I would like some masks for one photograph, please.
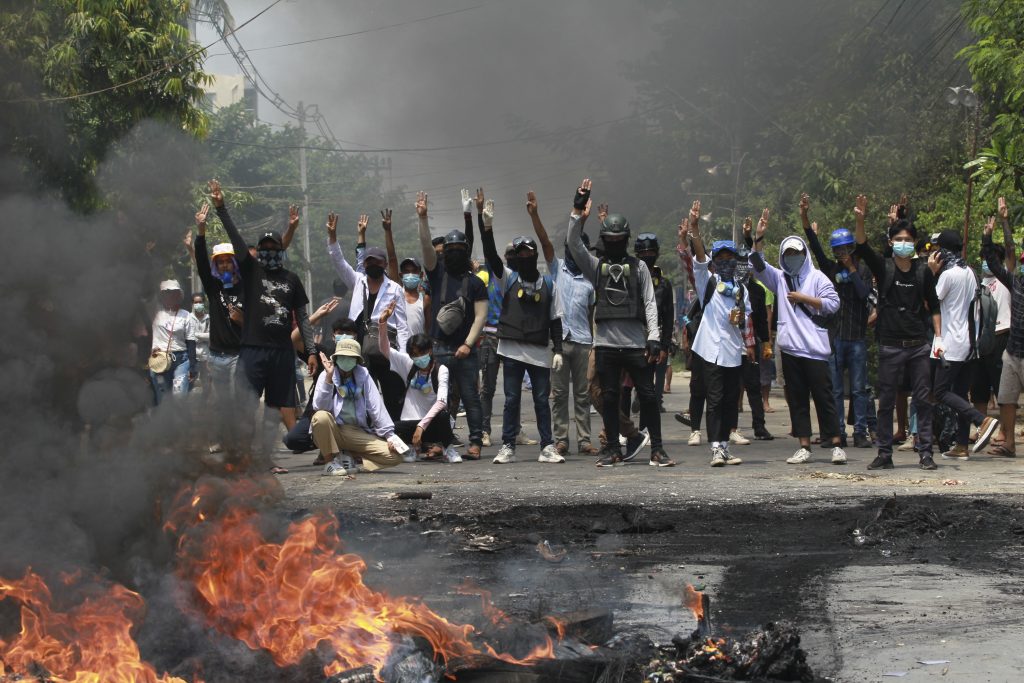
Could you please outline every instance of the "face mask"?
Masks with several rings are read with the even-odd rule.
[[[261,249],[257,251],[257,260],[262,267],[268,270],[276,270],[283,267],[283,251]]]
[[[193,305],[193,312],[196,314],[201,315],[205,313],[205,304],[198,303]]]
[[[620,260],[627,255],[627,247],[626,240],[623,239],[607,241],[602,238],[602,242],[604,246],[604,252],[606,257],[610,260],[615,261]]]
[[[894,242],[892,247],[894,255],[906,258],[912,257],[915,253],[915,245],[910,242]]]
[[[357,359],[353,357],[340,357],[336,362],[337,368],[343,372],[350,373],[355,368],[358,363]]]
[[[518,272],[519,270],[519,261],[518,257],[509,255],[505,259],[505,265],[508,270]]]
[[[407,273],[402,275],[403,286],[409,290],[414,290],[418,288],[421,282],[421,277],[416,274],[411,274]]]
[[[639,257],[641,261],[642,261],[647,265],[649,269],[653,268],[655,264],[657,259],[657,255],[645,255],[647,256]]]
[[[736,259],[724,259],[726,260],[716,261],[714,263],[716,275],[723,281],[734,281],[737,264]]]
[[[535,281],[539,275],[537,265],[538,255],[532,256],[521,256],[517,257],[518,271],[526,281]]]
[[[413,357],[412,360],[415,366],[420,369],[424,369],[430,364],[431,360],[431,356],[428,354],[423,356]]]
[[[567,269],[574,275],[579,275],[581,272],[578,265],[573,258],[567,245],[565,248],[563,261]]]
[[[379,279],[384,275],[385,270],[384,266],[375,264],[371,265],[367,265],[365,268],[366,274],[369,278],[374,280]]]
[[[982,262],[981,266],[981,270],[984,275],[988,276],[992,275],[992,272],[989,267],[987,262]]]
[[[469,260],[469,256],[467,252],[462,250],[455,250],[445,254],[444,261],[444,265],[447,272],[456,275],[461,275],[466,273],[469,269],[470,264]]]
[[[834,256],[838,259],[840,259],[850,255],[852,252],[849,247],[837,247],[833,249]]]
[[[344,334],[336,334],[334,337],[336,345],[337,344],[346,339],[355,339],[354,335]]]
[[[807,255],[803,253],[798,254],[794,254],[784,255],[782,258],[783,266],[783,270],[790,275],[798,275],[804,264]]]

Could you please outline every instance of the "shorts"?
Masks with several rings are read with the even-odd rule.
[[[1019,396],[1024,386],[1024,358],[1015,357],[1004,351],[1002,358],[1002,367],[997,395],[997,402],[1001,405],[1018,405]]]
[[[295,371],[295,352],[290,348],[279,348],[243,346],[240,351],[239,356],[246,378],[258,397],[262,396],[267,406],[277,408],[293,408],[297,406]]]

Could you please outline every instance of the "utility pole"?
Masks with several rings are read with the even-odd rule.
[[[303,230],[303,253],[306,271],[305,288],[309,302],[307,308],[310,315],[313,310],[313,304],[315,300],[312,285],[309,214],[309,200],[307,180],[307,170],[305,122],[306,121],[304,104],[300,101],[298,105],[299,121],[302,143],[299,150],[299,160],[300,182],[303,198],[302,213],[301,217]]]

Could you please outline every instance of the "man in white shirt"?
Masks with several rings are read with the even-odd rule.
[[[963,246],[960,234],[952,229],[941,232],[937,241],[939,249],[929,256],[928,265],[936,277],[936,295],[940,302],[941,334],[933,339],[932,356],[943,360],[935,375],[933,391],[936,400],[955,410],[958,418],[956,445],[941,456],[946,459],[965,460],[969,459],[968,444],[969,423],[979,427],[973,453],[983,449],[999,425],[999,420],[984,415],[967,401],[967,391],[970,381],[967,371],[968,362],[973,354],[970,336],[970,319],[974,314],[973,304],[977,288],[977,281],[973,270],[967,267],[961,255]]]

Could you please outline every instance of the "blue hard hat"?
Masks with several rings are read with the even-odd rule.
[[[843,228],[839,228],[832,232],[830,239],[830,245],[833,249],[837,247],[853,245],[855,242],[853,234],[847,229]]]
[[[735,244],[732,240],[715,240],[712,245],[712,257],[714,257],[723,250],[731,252],[735,255],[738,253]]]

